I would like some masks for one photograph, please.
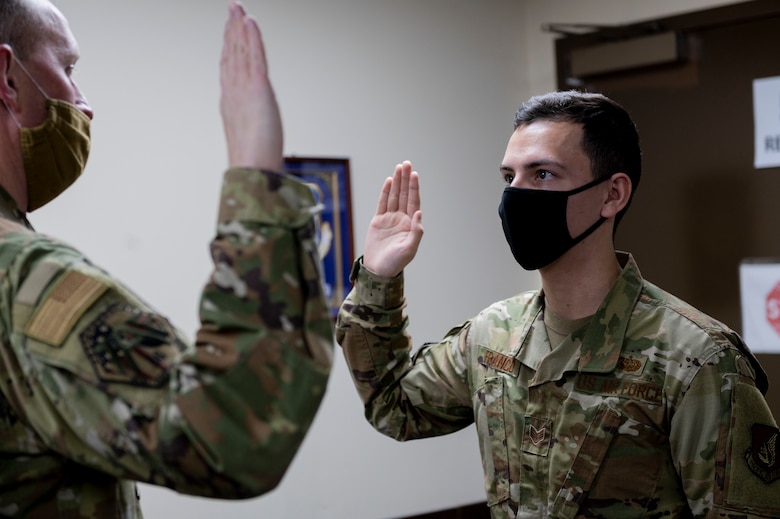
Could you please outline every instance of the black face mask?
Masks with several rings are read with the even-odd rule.
[[[569,191],[558,191],[518,188],[509,186],[504,189],[499,211],[505,236],[515,259],[525,270],[535,270],[546,266],[554,261],[575,245],[595,231],[607,218],[601,217],[585,231],[575,238],[570,235],[567,222],[567,203],[570,196],[591,188],[612,177],[606,176]]]

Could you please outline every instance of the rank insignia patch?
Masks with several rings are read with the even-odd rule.
[[[778,439],[780,432],[778,428],[756,423],[751,426],[752,440],[751,447],[746,450],[745,455],[745,460],[751,471],[761,478],[764,482],[768,484],[780,479],[780,459],[778,456]]]
[[[632,375],[641,375],[647,362],[647,357],[639,355],[635,356],[630,354],[628,355],[624,354],[619,357],[617,364],[616,369]]]
[[[539,456],[547,456],[549,452],[552,430],[552,421],[544,418],[540,418],[529,416],[525,416],[525,420],[523,442],[523,451],[527,453]]]
[[[145,387],[159,387],[168,381],[168,369],[178,360],[186,346],[178,339],[169,323],[160,317],[150,313],[143,312],[131,306],[122,304],[114,304],[109,307],[81,333],[80,338],[85,351],[98,377],[107,383],[119,383]]]

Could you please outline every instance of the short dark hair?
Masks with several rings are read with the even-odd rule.
[[[520,107],[515,116],[513,129],[541,120],[546,121],[578,123],[583,126],[582,148],[590,160],[592,172],[595,179],[608,177],[617,172],[622,172],[628,175],[632,184],[632,193],[626,206],[616,217],[615,227],[627,210],[640,181],[641,173],[641,152],[638,133],[635,124],[626,110],[616,102],[601,94],[571,90],[550,93],[532,97]]]
[[[35,49],[41,33],[44,29],[43,18],[34,4],[28,0],[0,0],[0,44],[8,44],[20,60],[26,59]]]

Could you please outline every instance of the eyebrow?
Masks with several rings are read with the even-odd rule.
[[[563,170],[567,169],[563,164],[557,161],[550,159],[540,159],[523,164],[522,169],[526,170],[530,170],[538,168],[544,166],[553,166],[559,169]],[[512,167],[502,164],[499,169],[501,171],[511,171],[515,170]]]

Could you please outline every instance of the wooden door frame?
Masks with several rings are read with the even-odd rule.
[[[673,32],[679,35],[710,28],[714,28],[759,20],[771,17],[780,17],[780,3],[776,0],[753,0],[704,10],[617,26],[594,26],[591,32],[566,34],[566,25],[549,24],[550,31],[564,33],[564,36],[555,40],[555,50],[557,81],[557,88],[561,90],[577,88],[578,78],[572,78],[572,52],[577,50],[607,43],[613,43],[666,32]],[[681,48],[680,59],[685,61],[687,49]],[[680,42],[684,46],[684,38]]]

